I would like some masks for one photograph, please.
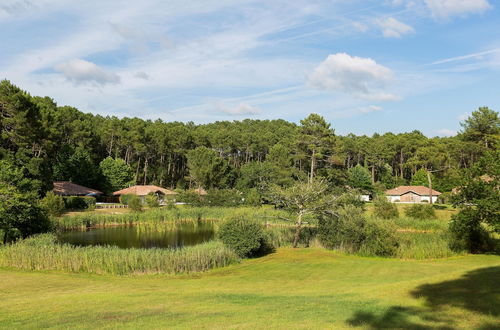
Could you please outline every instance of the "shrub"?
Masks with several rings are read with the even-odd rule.
[[[199,195],[197,192],[193,191],[182,191],[177,195],[176,196],[176,201],[188,204],[194,206],[200,206],[204,205],[203,198],[204,200],[204,196]]]
[[[142,203],[140,198],[136,195],[130,195],[127,202],[130,209],[135,212],[139,212],[142,211]]]
[[[96,200],[94,197],[90,196],[67,196],[69,197],[64,197],[64,201],[66,209],[78,209],[76,210],[85,209],[93,209],[95,208]]]
[[[64,212],[65,206],[64,199],[60,196],[56,195],[51,191],[49,191],[44,198],[40,200],[40,205],[45,211],[48,215],[55,216],[59,216]]]
[[[333,249],[340,249],[352,253],[358,253],[364,255],[393,256],[396,253],[398,245],[393,228],[390,228],[387,223],[383,223],[371,221],[367,221],[363,214],[363,210],[352,206],[347,206],[338,210],[337,214],[331,214],[323,215],[320,219],[318,227],[318,237],[320,241],[326,248]]]
[[[146,204],[151,208],[156,208],[160,206],[159,200],[157,195],[153,194],[148,194],[146,197]]]
[[[120,195],[119,199],[120,203],[124,205],[128,205],[128,202],[131,196],[134,196],[129,194],[123,194],[125,195]]]
[[[436,217],[435,215],[435,211],[432,205],[420,204],[414,204],[410,206],[405,208],[405,215],[411,218],[416,219],[431,219]]]
[[[396,205],[390,202],[384,197],[382,196],[383,197],[378,197],[374,200],[373,204],[374,208],[374,213],[375,217],[385,219],[390,219],[399,217],[399,213]]]
[[[254,188],[247,191],[244,202],[246,205],[259,206],[261,205],[261,197],[257,189]]]
[[[208,191],[208,193],[204,199],[205,205],[214,206],[219,206],[232,207],[242,205],[243,203],[242,193],[235,189],[213,189]]]
[[[259,223],[245,218],[232,218],[221,225],[219,232],[219,237],[225,244],[231,248],[241,257],[252,257],[262,255],[273,249],[270,245],[268,237]]]
[[[479,218],[479,213],[469,207],[462,209],[459,213],[452,216],[449,228],[451,236],[450,241],[450,248],[455,251],[468,251],[474,253],[493,251],[499,247],[495,247],[495,242],[486,229],[481,225],[481,221]]]

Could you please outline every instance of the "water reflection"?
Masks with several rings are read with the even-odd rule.
[[[125,226],[89,229],[86,231],[72,231],[60,233],[58,236],[60,242],[81,246],[96,245],[108,245],[117,246],[121,248],[174,248],[199,244],[211,240],[215,236],[214,223],[207,221],[202,222],[170,224],[153,226]]]

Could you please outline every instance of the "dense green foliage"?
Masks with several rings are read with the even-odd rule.
[[[156,208],[160,206],[160,204],[158,196],[154,194],[148,194],[145,198],[147,206],[151,208]]]
[[[233,250],[241,257],[252,257],[261,255],[273,249],[269,245],[269,244],[261,224],[255,221],[242,217],[236,217],[226,221],[220,227],[218,235],[222,242]]]
[[[142,210],[142,202],[140,197],[136,195],[131,195],[128,197],[127,204],[128,206],[132,211],[137,212],[141,212]]]
[[[415,203],[405,208],[404,213],[405,211],[405,215],[411,218],[421,220],[435,218],[435,211],[432,205],[424,204],[419,204]]]
[[[476,252],[491,251],[495,249],[500,249],[498,240],[495,241],[491,234],[500,234],[500,153],[499,149],[485,154],[471,169],[466,171],[462,179],[462,183],[453,199],[454,205],[460,208],[460,212],[452,218],[450,225],[450,229],[453,239],[451,244],[454,249],[465,249],[471,252]]]
[[[373,202],[374,209],[374,213],[375,217],[385,219],[391,219],[399,217],[399,212],[396,205],[395,204],[388,201],[386,197],[382,196],[375,198]]]
[[[0,249],[0,267],[12,267],[31,270],[59,270],[73,272],[82,272],[102,274],[115,274],[119,275],[134,274],[163,273],[175,274],[205,271],[213,268],[226,266],[239,261],[235,253],[218,242],[211,242],[175,250],[163,249],[122,249],[115,247],[77,247],[66,244],[57,244],[55,235],[49,234],[42,234],[18,242]]]
[[[95,209],[96,201],[95,197],[89,196],[69,196],[67,197],[63,197],[66,209],[75,210],[82,210],[84,209],[91,210]]]
[[[114,159],[108,156],[108,157],[101,161],[99,165],[99,168],[105,182],[101,186],[104,193],[111,194],[112,192],[120,190],[134,184],[133,179],[133,173],[131,167],[122,159],[118,158]]]
[[[99,115],[85,114],[70,106],[58,106],[50,97],[33,97],[7,81],[1,81],[0,86],[0,128],[0,158],[12,161],[16,167],[23,167],[25,176],[38,182],[37,192],[42,196],[53,180],[66,180],[108,192],[132,183],[157,185],[174,188],[237,188],[241,190],[256,188],[261,195],[271,184],[287,186],[295,181],[318,176],[337,186],[346,185],[349,179],[347,170],[359,165],[369,170],[372,182],[381,183],[387,188],[409,183],[419,169],[434,170],[433,188],[443,192],[452,190],[463,169],[471,167],[485,151],[496,149],[499,135],[498,112],[482,107],[463,123],[463,131],[453,138],[428,138],[419,132],[375,134],[371,137],[354,135],[338,136],[322,116],[311,114],[298,125],[281,120],[248,120],[230,122],[226,121],[200,125],[189,123],[154,121],[130,118],[103,117]],[[367,184],[365,171],[362,186]]]
[[[332,214],[326,214],[321,217],[318,227],[318,238],[325,247],[332,249],[337,249],[353,253],[357,253],[364,255],[393,256],[396,252],[398,247],[398,242],[394,234],[394,227],[388,227],[388,222],[380,222],[368,221],[365,217],[362,210],[356,207],[350,205],[341,208]]]
[[[371,180],[370,172],[359,164],[349,169],[348,170],[348,178],[347,183],[350,187],[360,189],[364,193],[369,193],[373,191],[373,186]]]
[[[47,214],[51,216],[59,216],[64,212],[65,208],[65,203],[63,197],[56,195],[51,191],[50,190],[42,200],[41,198],[40,204]]]

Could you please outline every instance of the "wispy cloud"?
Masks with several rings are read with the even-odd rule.
[[[425,0],[425,3],[433,16],[438,17],[447,17],[460,15],[464,15],[474,13],[479,13],[483,12],[492,8],[491,4],[486,0]]]
[[[457,133],[457,131],[449,129],[443,128],[444,129],[440,129],[436,132],[438,135],[439,136],[455,136]]]
[[[382,29],[383,36],[387,38],[400,38],[404,35],[408,34],[415,33],[414,28],[392,17],[381,19],[376,20],[377,25]]]
[[[229,106],[226,104],[222,102],[218,102],[217,104],[216,102],[216,108],[226,114],[231,115],[237,116],[246,115],[256,115],[261,113],[261,110],[259,108],[252,106],[248,103],[242,102],[234,106]]]
[[[442,59],[431,63],[431,65],[435,65],[447,63],[452,62],[461,61],[471,59],[481,59],[484,57],[483,56],[495,53],[500,53],[500,48],[494,48],[496,49],[491,49],[486,51],[478,52],[470,54],[459,56]]]

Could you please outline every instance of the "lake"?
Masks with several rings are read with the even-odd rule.
[[[214,223],[207,221],[201,222],[189,223],[166,224],[163,226],[122,226],[116,227],[94,228],[88,229],[84,231],[70,231],[59,233],[58,238],[59,242],[80,246],[105,245],[110,245],[122,248],[175,248],[199,244],[213,239],[215,235]]]

